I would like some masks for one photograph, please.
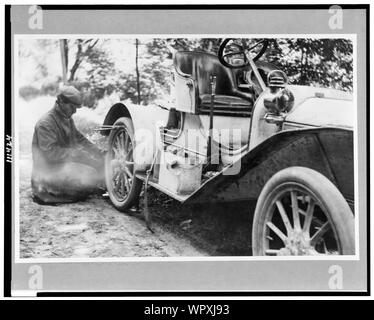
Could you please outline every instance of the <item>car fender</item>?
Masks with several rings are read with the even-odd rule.
[[[274,135],[243,155],[243,157],[212,178],[206,181],[187,201],[192,202],[227,201],[243,201],[253,199],[257,199],[265,183],[277,172],[285,168],[293,166],[300,166],[310,168],[321,173],[334,183],[351,206],[354,200],[354,194],[353,141],[353,131],[341,128],[315,128],[313,129],[303,129],[283,131]],[[236,172],[232,168],[237,168]]]
[[[151,105],[146,106],[130,104],[125,104],[121,102],[112,106],[105,117],[103,125],[113,125],[115,121],[122,117],[126,117],[130,118],[134,127],[135,148],[134,153],[134,160],[136,165],[137,171],[144,171],[149,168],[153,161],[155,152],[160,146],[160,134],[159,127],[165,125],[168,117],[168,110],[164,110],[157,106]],[[108,135],[111,130],[104,130],[103,134]]]

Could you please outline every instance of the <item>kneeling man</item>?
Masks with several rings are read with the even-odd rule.
[[[75,126],[72,116],[82,104],[82,98],[80,92],[75,88],[71,86],[65,86],[61,89],[54,107],[38,121],[35,127],[32,144],[33,163],[32,180],[32,190],[35,201],[42,204],[67,203],[85,199],[89,195],[98,190],[102,183],[104,176],[104,160],[103,153],[92,143],[81,134]]]

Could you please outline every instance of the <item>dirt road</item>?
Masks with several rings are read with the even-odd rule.
[[[217,205],[186,207],[171,199],[155,190],[150,191],[150,210],[153,220],[154,234],[147,229],[144,222],[142,212],[142,200],[139,209],[123,213],[119,212],[112,207],[108,198],[100,196],[93,196],[83,202],[53,206],[42,206],[32,202],[30,185],[31,163],[31,157],[22,157],[20,163],[20,258],[72,258],[95,257],[174,257],[250,255],[250,227],[251,217],[249,213],[252,209],[246,205],[239,207]]]
[[[20,156],[19,160],[20,192],[20,258],[133,257],[224,256],[251,255],[251,227],[253,204],[236,205],[224,204],[213,204],[190,207],[184,205],[153,189],[149,189],[149,207],[153,222],[154,234],[145,227],[142,211],[143,205],[141,198],[139,211],[119,212],[110,204],[110,199],[95,195],[83,202],[73,204],[54,206],[42,206],[32,202],[30,181],[32,160],[31,159],[31,139],[35,122],[54,105],[55,97],[40,97],[30,101],[19,100],[18,108],[20,117],[19,136]],[[105,138],[93,130],[103,119],[110,101],[103,101],[95,110],[81,108],[74,117],[77,128],[92,141],[100,146],[105,147]]]

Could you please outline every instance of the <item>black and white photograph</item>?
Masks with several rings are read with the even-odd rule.
[[[355,255],[354,195],[354,143],[355,117],[353,95],[353,43],[351,39],[329,38],[217,38],[37,39],[33,38],[18,39],[18,100],[16,113],[20,131],[19,222],[20,258],[123,257],[224,256]]]
[[[367,218],[365,144],[365,83],[363,51],[365,37],[347,29],[339,30],[341,15],[365,14],[365,10],[334,8],[302,10],[308,26],[320,10],[326,31],[288,28],[273,28],[281,16],[271,10],[245,11],[252,17],[251,26],[258,13],[273,23],[267,28],[222,27],[198,30],[198,25],[182,32],[183,22],[178,29],[165,32],[162,26],[113,32],[114,25],[102,30],[95,27],[88,33],[83,20],[81,29],[74,29],[75,17],[83,12],[95,16],[95,10],[53,10],[53,6],[12,6],[14,17],[28,15],[30,33],[12,30],[12,135],[7,136],[12,149],[9,162],[12,167],[12,253],[17,281],[12,281],[12,290],[20,295],[28,291],[58,290],[183,291],[225,291],[236,292],[294,290],[314,291],[365,290],[366,272],[354,274],[347,270],[365,270],[366,260]],[[116,20],[122,11],[139,24],[151,16],[167,16],[172,27],[183,14],[183,10],[128,10],[103,10],[97,21]],[[72,27],[45,29],[51,14],[57,27],[67,16]],[[64,277],[64,272],[71,273],[71,267],[82,275],[77,282]],[[194,22],[207,12],[195,8],[189,18]],[[244,12],[228,11],[237,22]],[[229,18],[221,11],[209,10],[213,16]],[[123,265],[134,271],[131,275],[123,271]],[[38,271],[46,277],[38,284]],[[274,281],[277,273],[287,275]],[[239,279],[250,270],[247,280]],[[88,280],[92,277],[99,279],[95,284]],[[208,274],[222,280],[216,282]],[[27,279],[35,274],[34,282]]]

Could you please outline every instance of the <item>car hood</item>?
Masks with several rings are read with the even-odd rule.
[[[356,117],[355,115],[352,95],[347,92],[331,89],[291,85],[286,88],[292,91],[295,98],[294,106],[285,119],[288,122],[299,124],[303,124],[307,126],[333,126],[349,128],[353,128]]]

